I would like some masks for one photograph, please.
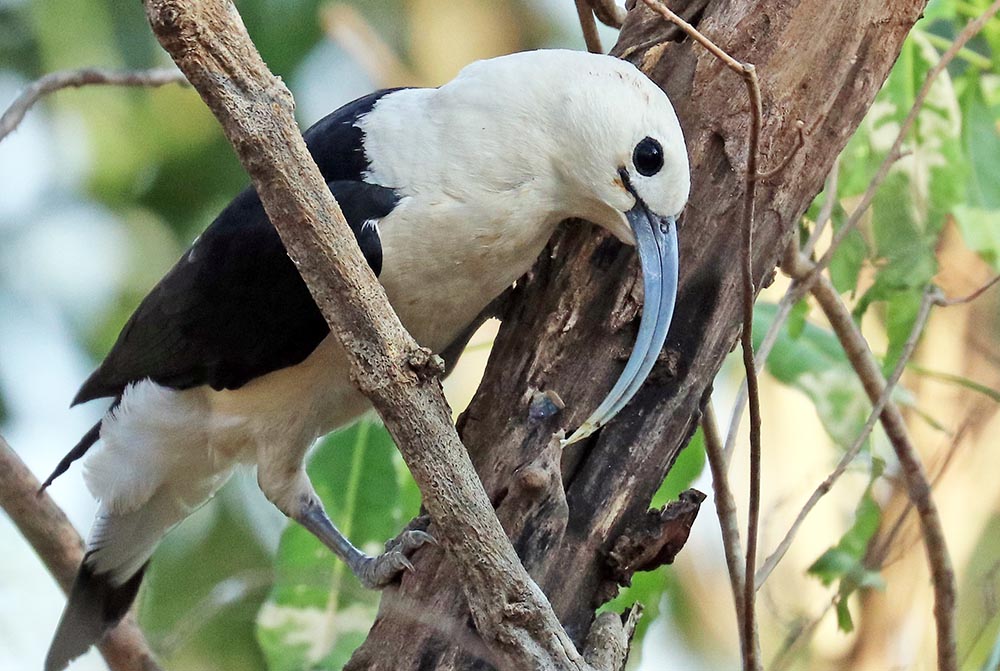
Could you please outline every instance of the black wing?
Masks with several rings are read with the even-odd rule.
[[[327,325],[263,209],[255,191],[247,190],[232,202],[143,301],[126,324],[109,355],[78,392],[73,404],[105,396],[119,396],[129,383],[148,378],[161,385],[181,389],[206,384],[217,390],[238,388],[254,378],[303,361],[329,332]],[[369,264],[377,274],[381,267],[381,248],[375,226],[365,224],[389,213],[397,201],[394,191],[362,182],[329,182]]]
[[[216,389],[235,389],[256,377],[303,361],[328,333],[328,328],[265,213],[255,190],[249,187],[231,203],[143,301],[126,324],[107,358],[83,385],[72,403],[76,404],[104,396],[119,396],[128,384],[147,378],[165,386],[184,388],[206,384]],[[397,199],[393,191],[362,182],[369,163],[364,153],[362,132],[355,123],[392,89],[373,93],[344,106],[316,123],[304,135],[309,149],[342,208],[370,265],[378,274],[381,264],[381,250],[376,229],[364,222],[378,219],[390,212]]]

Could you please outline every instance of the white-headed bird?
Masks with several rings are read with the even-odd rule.
[[[400,319],[419,344],[439,353],[460,341],[481,311],[532,266],[560,221],[576,218],[593,222],[638,249],[643,277],[644,309],[634,350],[616,386],[569,443],[604,425],[628,402],[646,377],[662,347],[673,312],[678,266],[675,222],[689,195],[689,166],[681,129],[667,95],[632,65],[612,57],[567,51],[534,51],[473,63],[443,87],[382,90],[345,105],[305,131],[306,143]],[[46,671],[58,671],[95,642],[129,610],[153,551],[164,534],[212,496],[240,463],[254,465],[262,493],[287,516],[305,526],[347,564],[363,585],[383,587],[409,565],[407,555],[431,537],[411,530],[387,553],[373,558],[354,547],[332,524],[305,473],[303,457],[317,438],[354,420],[370,406],[351,381],[347,359],[291,261],[252,187],[237,196],[138,306],[100,367],[85,381],[73,403],[105,397],[113,399],[109,411],[62,461],[46,484],[93,447],[85,466],[86,483],[101,504],[81,567],[46,661]]]

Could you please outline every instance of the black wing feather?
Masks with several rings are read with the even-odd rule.
[[[328,334],[327,325],[265,213],[255,190],[247,189],[231,203],[142,302],[126,324],[109,355],[78,392],[73,404],[105,396],[119,396],[128,384],[147,378],[161,385],[181,389],[207,384],[217,390],[239,388],[254,378],[302,362]],[[363,182],[329,182],[369,264],[377,274],[381,266],[381,248],[375,227],[365,225],[366,221],[380,219],[391,211],[397,199],[394,191]]]
[[[166,386],[181,389],[206,384],[215,389],[236,389],[258,376],[304,361],[329,331],[263,208],[255,189],[249,188],[234,199],[178,263],[146,297],[124,327],[109,355],[78,391],[74,404],[105,396],[120,396],[128,384],[147,378]],[[342,107],[315,124],[304,135],[307,145],[340,205],[370,265],[378,275],[381,265],[381,250],[376,229],[364,223],[387,215],[398,199],[393,191],[363,182],[369,164],[363,148],[363,135],[356,122],[393,89],[375,92]]]

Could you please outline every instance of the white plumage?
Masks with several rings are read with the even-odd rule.
[[[529,269],[560,221],[578,217],[599,224],[630,244],[636,243],[634,213],[670,218],[680,213],[689,190],[688,165],[680,128],[666,95],[629,63],[608,57],[565,51],[524,53],[472,64],[442,88],[400,90],[383,95],[351,122],[360,132],[365,169],[356,179],[393,190],[398,201],[384,217],[361,217],[358,228],[377,235],[382,257],[380,280],[403,324],[419,343],[439,353],[454,342],[487,304]],[[364,581],[374,563],[330,533],[302,465],[303,457],[316,438],[353,420],[368,408],[367,400],[352,386],[345,355],[332,336],[327,336],[303,361],[264,373],[233,389],[213,389],[205,383],[179,389],[147,379],[134,379],[101,425],[100,440],[85,464],[87,484],[102,506],[90,540],[86,571],[119,587],[140,571],[163,534],[218,490],[237,464],[255,464],[263,493],[283,512],[303,523],[346,559]],[[61,629],[46,667],[54,670],[90,644]],[[659,146],[654,172],[635,164],[644,137]],[[293,339],[300,335],[293,327],[281,336]],[[384,580],[382,573],[373,573],[372,585]],[[204,262],[192,252],[189,262]]]

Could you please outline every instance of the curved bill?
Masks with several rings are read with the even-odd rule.
[[[620,377],[607,396],[587,420],[571,435],[561,442],[564,447],[588,436],[609,422],[631,399],[642,385],[656,361],[665,341],[674,310],[678,277],[678,249],[675,217],[658,217],[650,212],[638,197],[636,204],[626,215],[635,236],[643,277],[644,303],[639,330],[631,355]]]

